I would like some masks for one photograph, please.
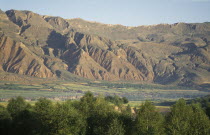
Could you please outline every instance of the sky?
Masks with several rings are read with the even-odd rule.
[[[127,26],[131,26],[148,25],[167,23],[171,24],[179,22],[193,23],[210,22],[210,0],[0,0],[0,9],[4,11],[12,9],[21,10],[29,10],[42,15],[58,16],[62,17],[66,19],[77,18],[81,18],[85,20],[99,22],[107,24],[119,24]]]

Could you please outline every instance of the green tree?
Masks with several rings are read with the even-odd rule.
[[[124,104],[127,104],[129,102],[127,98],[125,97],[122,98]]]
[[[10,99],[8,102],[7,109],[10,114],[11,114],[12,118],[17,117],[15,116],[19,115],[19,113],[26,109],[28,107],[30,107],[30,105],[26,103],[27,102],[23,99],[25,98],[23,98],[19,96],[20,97]]]
[[[123,113],[126,113],[130,115],[132,115],[132,110],[130,105],[128,104],[125,109],[125,112]]]
[[[11,134],[33,134],[34,130],[35,121],[33,113],[31,110],[32,109],[31,105],[24,100],[24,98],[20,97],[16,97],[18,98],[14,98],[10,99],[8,104],[7,107],[8,113],[9,111],[12,117],[12,129]]]
[[[52,116],[53,129],[53,133],[61,135],[65,135],[69,134],[76,135],[81,135],[85,134],[86,126],[86,122],[83,116],[79,112],[79,111],[74,108],[71,104],[70,102],[66,102],[62,104],[57,103],[55,106],[55,110]]]
[[[205,96],[207,97],[197,98],[193,100],[192,99],[190,103],[193,104],[193,103],[197,103],[201,104],[201,106],[205,111],[209,118],[210,118],[210,96]]]
[[[26,109],[22,111],[13,119],[13,127],[12,134],[23,135],[32,135],[36,134],[37,124],[38,124],[35,118],[34,112],[29,109]]]
[[[108,132],[105,134],[110,135],[124,135],[125,134],[125,130],[122,122],[121,122],[116,118],[115,117],[108,127]]]
[[[0,105],[0,134],[2,135],[6,135],[10,133],[12,119],[9,113],[5,107]]]
[[[43,134],[47,135],[52,133],[53,131],[53,127],[52,129],[53,125],[52,120],[53,116],[52,115],[54,111],[54,107],[51,101],[45,98],[40,98],[35,104],[34,108],[36,121],[38,121],[38,123],[39,123],[36,131],[40,132],[37,134]]]
[[[88,92],[85,93],[85,94],[80,100],[79,104],[77,104],[78,109],[79,109],[84,115],[89,116],[91,112],[94,105],[95,99],[94,95],[92,94],[94,93],[92,93],[88,91]]]
[[[129,104],[124,108],[123,108],[120,114],[118,120],[119,118],[120,122],[121,120],[124,126],[125,132],[126,135],[128,134],[129,135],[133,133],[133,126],[134,122],[133,124],[134,116],[132,113],[132,110],[130,105]]]
[[[206,107],[206,110],[205,110],[208,117],[210,118],[210,102],[209,102]]]
[[[108,131],[108,127],[109,125],[118,114],[117,113],[113,108],[113,106],[109,105],[109,104],[104,98],[99,96],[95,100],[92,107],[90,108],[90,112],[87,118],[87,130],[86,134],[89,135],[106,135],[107,131]]]
[[[105,100],[114,104],[118,106],[122,106],[120,105],[125,104],[129,102],[127,98],[125,97],[120,98],[120,97],[116,95],[114,96],[107,96],[106,95]]]
[[[208,117],[203,110],[199,104],[195,104],[187,105],[185,100],[183,99],[181,99],[177,101],[175,105],[172,106],[171,110],[166,117],[166,125],[167,133],[173,135],[183,135],[187,134],[194,135],[208,135],[210,130],[210,122]]]
[[[190,134],[199,135],[206,135],[210,134],[210,122],[208,117],[205,113],[203,109],[201,108],[200,104],[193,104],[191,105],[193,112],[193,114],[190,120]]]
[[[136,134],[143,135],[162,135],[164,134],[164,130],[163,125],[164,119],[162,115],[157,111],[155,107],[151,102],[147,101],[139,108],[135,123],[136,133]]]
[[[171,107],[171,111],[167,114],[166,119],[166,125],[167,133],[173,135],[185,135],[189,134],[190,128],[191,128],[190,121],[191,117],[192,119],[192,115],[193,111],[191,107],[187,105],[184,99],[181,99],[177,101],[176,104]]]

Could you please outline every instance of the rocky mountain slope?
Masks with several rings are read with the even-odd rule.
[[[201,23],[189,24],[185,23],[169,24],[162,24],[151,26],[128,27],[120,25],[110,25],[93,22],[89,22],[81,19],[65,19],[58,17],[44,16],[28,11],[9,10],[5,12],[0,11],[0,72],[7,72],[43,78],[62,78],[67,79],[67,76],[73,76],[77,75],[86,78],[96,80],[118,81],[123,80],[135,81],[139,82],[142,81],[159,83],[164,84],[175,84],[189,86],[198,85],[202,85],[210,83],[210,23]]]

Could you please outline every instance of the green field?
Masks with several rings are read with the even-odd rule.
[[[121,97],[127,97],[129,101],[142,101],[149,100],[157,102],[163,102],[172,100],[176,100],[180,98],[190,99],[205,96],[210,94],[210,91],[206,91],[198,90],[192,88],[188,88],[175,86],[169,86],[154,84],[140,84],[116,82],[111,83],[107,82],[99,81],[79,82],[57,81],[52,81],[50,82],[44,82],[25,84],[21,84],[21,82],[0,82],[0,100],[5,101],[13,97],[22,96],[29,100],[35,100],[42,97],[50,98],[56,100],[78,99],[83,96],[85,92],[90,91],[96,95],[105,95],[103,96],[112,95],[117,95]]]

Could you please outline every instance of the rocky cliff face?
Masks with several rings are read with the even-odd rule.
[[[79,19],[66,20],[59,17],[41,16],[29,11],[22,11],[10,10],[5,13],[1,11],[0,14],[0,70],[8,72],[44,78],[54,77],[65,78],[64,76],[74,74],[85,78],[112,81],[122,80],[143,81],[165,84],[175,83],[181,85],[196,85],[210,82],[210,29],[210,23],[192,24],[179,23],[171,25],[167,24],[163,24],[152,26],[126,27],[119,25],[111,25],[89,22]]]

